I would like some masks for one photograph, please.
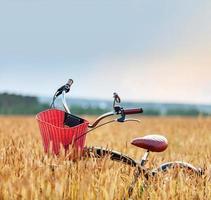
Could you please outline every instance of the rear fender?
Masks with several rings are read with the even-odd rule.
[[[174,161],[172,162],[167,162],[162,164],[157,168],[156,168],[151,171],[152,173],[152,175],[156,175],[159,172],[165,172],[172,168],[178,168],[178,167],[182,169],[187,170],[196,174],[197,175],[202,175],[204,174],[204,170],[201,168],[197,168],[195,167],[191,164],[186,162],[180,161]]]

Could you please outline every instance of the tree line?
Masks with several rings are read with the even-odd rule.
[[[1,93],[0,96],[0,114],[5,115],[33,115],[41,111],[49,108],[49,105],[45,103],[40,103],[37,97],[19,95],[15,94]],[[91,106],[86,107],[82,107],[78,105],[72,105],[71,108],[72,113],[76,114],[77,115],[85,115],[83,114],[92,115],[98,115],[106,112],[110,110],[106,108],[95,107]],[[193,108],[185,109],[181,109],[177,108],[179,109],[168,109],[164,115],[173,116],[177,115],[182,116],[196,116],[201,115],[205,116],[209,115],[207,113],[203,113],[198,110]],[[157,116],[162,115],[161,111],[157,109],[145,109],[144,111],[144,115],[155,116]]]

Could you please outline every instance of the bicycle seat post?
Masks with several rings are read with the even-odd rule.
[[[140,161],[140,165],[143,166],[146,164],[148,156],[149,156],[149,152],[151,151],[147,150],[144,154]]]

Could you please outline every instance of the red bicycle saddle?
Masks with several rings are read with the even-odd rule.
[[[167,148],[168,144],[168,143],[167,139],[163,136],[159,135],[147,135],[147,136],[136,138],[131,141],[131,145],[132,144],[136,146],[141,148],[146,149],[153,152],[161,152],[163,151]]]

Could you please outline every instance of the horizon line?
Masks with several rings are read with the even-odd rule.
[[[171,101],[153,100],[136,100],[128,99],[120,98],[122,99],[122,103],[139,103],[156,104],[168,104],[191,105],[196,105],[211,106],[211,103],[203,102],[191,102]],[[16,92],[4,91],[0,91],[0,94],[6,94],[4,93],[11,95],[18,95],[32,97],[37,97],[38,99],[43,98],[49,98],[49,99],[53,98],[53,94],[52,96],[48,95],[44,95],[30,94]],[[72,99],[78,99],[92,101],[90,100],[105,101],[111,101],[112,103],[113,99],[111,98],[99,98],[93,97],[95,98],[80,96],[73,96],[71,97],[70,95],[66,97],[69,101],[72,97]]]

